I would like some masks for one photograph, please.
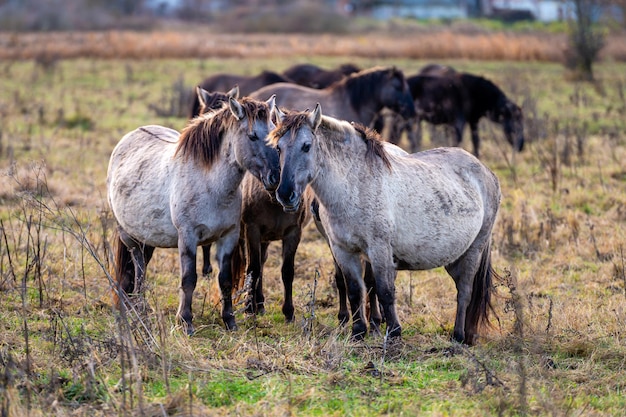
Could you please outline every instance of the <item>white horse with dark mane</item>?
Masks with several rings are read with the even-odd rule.
[[[197,246],[215,242],[222,302],[222,318],[228,330],[236,328],[231,299],[233,253],[239,241],[242,198],[240,184],[247,170],[269,190],[277,188],[279,176],[278,156],[276,150],[266,144],[267,133],[275,127],[270,117],[274,106],[274,97],[265,102],[245,98],[240,101],[228,96],[228,104],[190,121],[181,133],[162,126],[143,126],[125,135],[113,150],[109,163],[107,181],[109,203],[118,225],[119,232],[116,259],[116,294],[141,294],[147,265],[155,248],[179,248],[181,275],[180,301],[177,315],[190,335],[194,332],[191,309],[193,293],[197,282],[196,261]]]
[[[275,195],[286,211],[297,210],[306,186],[310,184],[319,202],[319,216],[328,237],[334,258],[345,276],[353,320],[352,333],[355,338],[362,338],[368,329],[363,314],[363,299],[362,256],[371,263],[379,301],[382,305],[389,337],[401,336],[401,328],[396,311],[395,284],[396,270],[424,270],[443,266],[454,280],[457,290],[457,310],[453,334],[454,340],[471,344],[475,342],[480,324],[487,324],[494,272],[491,266],[491,236],[501,197],[499,183],[495,175],[475,157],[460,148],[441,148],[409,155],[388,153],[376,134],[359,126],[322,115],[318,104],[313,111],[295,112],[285,115],[269,138],[280,153],[281,179]]]

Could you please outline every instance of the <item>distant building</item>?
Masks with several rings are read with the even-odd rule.
[[[340,10],[349,10],[354,14],[367,15],[377,19],[386,19],[394,17],[402,17],[422,19],[449,19],[473,17],[480,16],[501,18],[507,20],[533,19],[547,22],[551,21],[562,20],[565,14],[564,9],[566,3],[561,0],[338,0],[336,4]]]

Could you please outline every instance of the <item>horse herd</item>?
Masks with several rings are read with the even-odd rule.
[[[331,248],[340,303],[338,318],[342,325],[352,319],[352,336],[359,340],[369,333],[378,334],[384,320],[388,337],[400,337],[401,326],[396,313],[395,277],[398,270],[424,270],[444,266],[457,287],[457,308],[452,338],[471,345],[477,340],[480,325],[487,324],[495,273],[491,266],[491,234],[501,200],[499,181],[479,159],[478,120],[484,116],[502,125],[506,138],[518,152],[523,148],[522,112],[495,84],[483,78],[437,65],[428,66],[415,76],[407,77],[395,67],[376,67],[362,70],[349,64],[330,70],[303,63],[280,74],[266,71],[253,78],[221,74],[206,79],[196,88],[188,125],[180,132],[157,125],[142,126],[126,134],[112,151],[107,174],[108,200],[118,225],[114,292],[118,306],[144,291],[145,271],[155,248],[178,248],[181,274],[180,299],[177,314],[189,335],[194,334],[192,300],[197,281],[196,258],[198,245],[204,249],[203,274],[211,272],[210,245],[214,243],[224,324],[229,331],[237,329],[233,306],[233,294],[249,276],[246,313],[264,313],[262,273],[271,241],[282,240],[283,313],[287,322],[295,319],[292,295],[295,256],[304,226],[312,220]],[[458,145],[466,122],[471,126],[474,155],[455,147],[418,152],[420,144],[413,136],[421,120],[454,126]],[[405,128],[412,147],[410,154],[394,144]],[[376,131],[387,123],[391,136],[384,142]],[[366,293],[370,304],[369,321],[365,313]]]

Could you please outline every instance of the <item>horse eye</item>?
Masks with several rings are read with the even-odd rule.
[[[254,132],[249,134],[248,135],[249,139],[252,141],[257,141],[259,138],[256,132]]]
[[[302,146],[302,151],[306,153],[307,152],[310,150],[310,146],[312,146],[308,143],[307,143]]]
[[[279,155],[280,155],[281,151],[280,147],[277,146],[276,149]]]

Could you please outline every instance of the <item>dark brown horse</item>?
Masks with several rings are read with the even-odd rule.
[[[290,80],[280,74],[270,71],[264,71],[255,76],[248,76],[224,73],[216,74],[204,80],[199,86],[205,90],[212,92],[226,92],[235,86],[238,86],[240,96],[246,96],[253,91],[257,90],[267,85],[282,82],[290,82]],[[194,95],[190,110],[190,119],[200,114],[200,104],[198,100],[198,95]]]
[[[312,88],[318,89],[325,88],[336,82],[341,80],[347,76],[362,70],[353,64],[349,63],[343,64],[336,68],[328,70],[313,64],[308,63],[306,64],[297,64],[284,71],[283,75],[297,84]]]
[[[241,230],[238,249],[233,254],[233,264],[236,268],[233,272],[233,292],[243,288],[246,275],[251,278],[245,309],[248,314],[257,313],[261,314],[265,311],[262,279],[264,265],[267,259],[267,250],[270,242],[282,240],[282,262],[281,273],[284,288],[284,300],[282,310],[288,323],[294,320],[294,310],[292,294],[292,287],[295,271],[295,256],[301,237],[303,227],[309,222],[311,217],[308,208],[314,195],[310,192],[304,196],[305,203],[298,213],[286,213],[259,181],[251,175],[246,174],[241,184],[242,197]],[[227,93],[209,92],[197,86],[197,91],[201,114],[221,108],[230,96],[237,98],[238,91],[236,87]],[[210,245],[203,245],[203,265],[202,272],[206,276],[213,272],[210,260]]]
[[[273,241],[282,241],[282,259],[281,274],[284,290],[284,298],[282,310],[287,322],[292,322],[295,318],[292,293],[295,270],[295,255],[301,239],[303,227],[310,221],[311,216],[309,208],[314,194],[309,190],[303,194],[303,204],[299,210],[287,213],[269,192],[263,188],[262,184],[257,179],[250,175],[246,175],[241,186],[243,200],[242,201],[241,234],[239,242],[239,250],[235,255],[243,256],[245,261],[233,260],[242,267],[237,271],[233,271],[234,288],[243,288],[244,278],[249,277],[249,286],[245,306],[246,314],[263,314],[265,310],[265,298],[263,292],[263,270],[267,257],[268,246]]]
[[[481,118],[486,117],[491,121],[502,126],[506,139],[516,151],[521,151],[524,145],[523,122],[522,110],[503,93],[501,89],[488,79],[468,73],[458,72],[448,66],[428,65],[419,74],[406,78],[415,103],[418,121],[412,121],[413,125],[396,122],[400,129],[392,130],[389,140],[393,143],[399,142],[402,129],[406,129],[412,152],[420,150],[419,128],[421,120],[437,125],[448,125],[454,129],[456,145],[460,144],[466,123],[470,126],[474,155],[479,156],[480,139],[478,132],[478,124]]]
[[[268,97],[276,93],[278,105],[290,110],[302,110],[314,108],[317,102],[324,107],[326,113],[340,119],[359,123],[368,126],[372,123],[376,114],[386,107],[407,118],[415,116],[415,109],[412,97],[402,71],[394,67],[377,67],[354,73],[323,89],[315,89],[290,83],[279,83],[266,86],[250,94],[250,97]]]

